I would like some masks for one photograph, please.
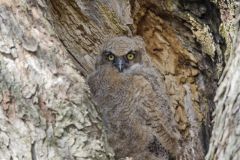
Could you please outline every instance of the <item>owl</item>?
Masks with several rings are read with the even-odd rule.
[[[181,138],[181,136],[177,128],[177,125],[170,107],[171,106],[161,74],[151,65],[151,62],[146,52],[143,40],[139,37],[132,37],[120,36],[108,40],[103,46],[101,52],[97,58],[96,63],[96,70],[88,77],[87,81],[98,110],[102,118],[107,137],[108,142],[115,152],[115,158],[118,160],[128,157],[134,160],[166,160],[179,154],[180,150],[179,142]]]

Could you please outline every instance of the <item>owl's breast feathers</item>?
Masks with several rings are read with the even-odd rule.
[[[141,66],[126,72],[121,73],[107,69],[96,72],[93,76],[89,78],[89,85],[95,97],[96,101],[105,121],[106,125],[110,131],[112,130],[116,134],[112,137],[119,137],[118,132],[114,131],[120,131],[129,140],[128,144],[131,140],[131,136],[135,136],[139,138],[139,134],[146,138],[140,140],[139,143],[145,143],[153,137],[156,137],[163,147],[171,153],[175,155],[180,151],[178,149],[179,145],[178,141],[180,138],[180,134],[177,129],[176,123],[170,108],[170,103],[167,96],[163,82],[156,71],[145,67],[145,68]],[[136,138],[135,141],[139,141]]]

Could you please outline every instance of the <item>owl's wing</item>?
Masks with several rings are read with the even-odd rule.
[[[143,109],[145,113],[144,113],[147,123],[152,129],[156,134],[160,142],[167,150],[171,152],[176,149],[172,149],[178,147],[178,140],[180,140],[181,136],[177,128],[177,124],[175,120],[172,112],[170,107],[171,107],[168,96],[166,93],[166,91],[164,83],[158,72],[153,68],[141,67],[136,67],[136,69],[132,71],[132,75],[136,77],[139,82],[141,82],[141,88],[145,88],[144,89],[141,101],[143,107],[140,109]]]
[[[152,97],[148,95],[144,96],[147,97],[143,103],[154,106],[153,109],[154,107],[155,112],[162,116],[160,118],[161,120],[160,124],[164,125],[167,130],[171,136],[176,138],[177,139],[181,138],[180,137],[180,133],[177,129],[177,124],[174,118],[173,114],[171,110],[171,104],[169,100],[169,96],[167,95],[165,85],[161,76],[161,75],[155,68],[151,67],[151,68],[142,66],[144,67],[137,67],[137,68],[133,70],[131,74],[135,76],[140,76],[142,77],[142,81],[145,81],[146,85],[148,85],[152,88],[152,93],[155,93]]]
[[[107,85],[106,78],[109,76],[106,76],[107,71],[103,71],[105,70],[102,68],[98,68],[98,70],[97,70],[92,73],[87,77],[86,81],[90,88],[91,92],[94,96],[92,97],[95,97],[98,93],[99,89],[104,88],[106,88],[106,83]]]
[[[95,95],[97,90],[98,81],[99,77],[99,73],[98,75],[97,72],[94,72],[88,76],[86,80],[87,83],[90,88],[92,94]]]

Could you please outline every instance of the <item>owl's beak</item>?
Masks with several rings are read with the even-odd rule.
[[[117,58],[115,62],[114,61],[114,66],[118,68],[116,69],[120,70],[118,71],[121,72],[125,69],[126,65],[126,63],[124,59],[122,58]]]

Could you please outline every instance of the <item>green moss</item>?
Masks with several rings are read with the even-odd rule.
[[[177,8],[178,2],[179,1],[173,0],[168,0],[166,3],[166,7],[169,12],[170,10],[170,12],[175,10]]]
[[[105,21],[110,28],[113,29],[116,34],[122,34],[127,32],[127,31],[126,27],[123,26],[115,13],[106,6],[101,4],[100,2],[98,5],[100,10],[102,14],[105,19]]]
[[[225,61],[227,61],[229,57],[234,51],[234,46],[235,40],[237,36],[238,26],[236,22],[235,21],[235,15],[237,15],[237,11],[239,7],[236,3],[232,2],[226,3],[221,3],[221,1],[220,0],[217,4],[220,10],[225,11],[225,12],[220,13],[223,15],[222,22],[219,28],[219,32],[221,36],[225,39],[226,47],[226,49],[224,53],[225,59]],[[225,9],[228,8],[226,13]]]
[[[225,22],[225,23],[223,22],[220,26],[219,31],[221,36],[224,37],[226,45],[226,49],[224,54],[225,58],[225,61],[227,61],[231,53],[232,54],[234,51],[234,47],[233,45],[235,41],[237,31],[237,27],[236,27],[232,24],[230,23],[232,22]]]
[[[211,56],[212,60],[214,57],[216,48],[215,47],[216,45],[214,41],[213,35],[211,34],[209,26],[208,26],[204,24],[199,23],[196,19],[189,14],[188,15],[188,20],[191,24],[191,29],[197,40],[201,45],[202,47],[202,51],[210,56]]]

